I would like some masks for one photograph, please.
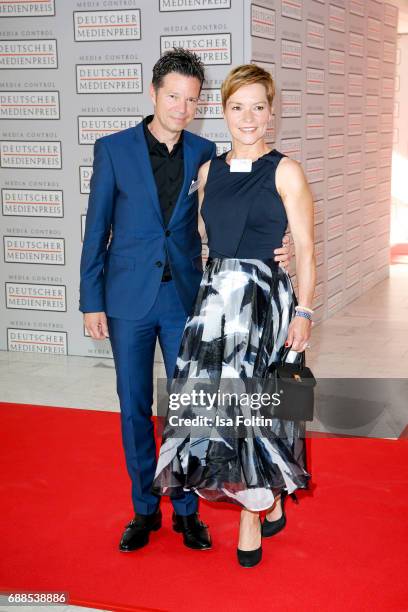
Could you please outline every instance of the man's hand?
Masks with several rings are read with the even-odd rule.
[[[202,266],[203,270],[205,270],[208,260],[209,252],[208,244],[206,243],[202,243],[202,250],[201,254]]]
[[[285,270],[287,270],[289,266],[291,258],[290,246],[290,240],[288,234],[285,234],[282,241],[282,247],[274,249],[274,256],[275,254],[274,260],[279,262],[280,266]]]
[[[92,338],[98,340],[102,340],[109,337],[107,321],[106,314],[103,312],[99,312],[95,313],[84,313],[84,324],[86,329]]]

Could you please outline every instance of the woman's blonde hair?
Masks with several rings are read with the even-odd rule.
[[[221,90],[222,103],[224,110],[228,100],[240,87],[256,83],[264,84],[266,95],[269,106],[271,107],[275,93],[275,85],[270,73],[255,64],[243,64],[231,70],[222,83]]]

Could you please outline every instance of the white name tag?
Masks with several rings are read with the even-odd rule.
[[[196,191],[199,188],[200,184],[200,179],[198,179],[195,181],[193,180],[190,186],[188,193],[188,195],[190,195]]]
[[[232,158],[230,164],[230,172],[251,172],[252,170],[252,160],[250,159],[244,159]]]

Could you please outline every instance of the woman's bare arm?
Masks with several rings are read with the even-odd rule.
[[[286,157],[281,160],[276,171],[276,185],[284,204],[294,242],[296,262],[296,272],[298,284],[298,305],[312,308],[316,279],[314,239],[313,197],[301,165],[296,161]],[[292,322],[288,336],[288,342],[294,350],[303,350],[305,343],[310,335],[310,323],[307,319],[296,317]]]

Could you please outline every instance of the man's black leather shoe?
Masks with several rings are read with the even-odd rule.
[[[177,515],[173,512],[173,529],[178,533],[182,533],[185,546],[197,550],[203,550],[210,549],[212,546],[211,538],[208,531],[207,525],[200,521],[198,513],[194,513],[186,516]]]
[[[127,525],[119,545],[119,550],[123,552],[128,552],[136,550],[148,544],[150,531],[156,531],[161,528],[162,520],[161,510],[159,508],[154,514],[144,515],[139,514],[131,521]]]

